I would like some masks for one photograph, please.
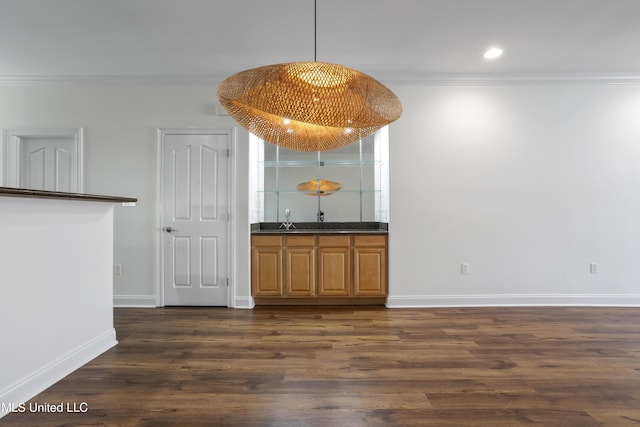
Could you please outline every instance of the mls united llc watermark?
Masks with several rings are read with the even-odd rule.
[[[16,413],[87,413],[89,409],[87,402],[71,402],[49,403],[48,402],[42,403],[35,402],[19,403],[20,404],[0,402],[1,409],[3,413],[13,412]]]

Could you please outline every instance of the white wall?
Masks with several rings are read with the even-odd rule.
[[[527,304],[640,304],[640,196],[640,85],[582,85],[569,83],[498,86],[391,85],[403,103],[403,116],[390,127],[391,222],[390,227],[390,306],[419,305]],[[33,127],[85,127],[86,192],[139,197],[138,208],[116,208],[115,262],[123,265],[123,275],[115,279],[114,293],[127,303],[155,301],[156,244],[156,127],[233,126],[231,118],[215,116],[216,88],[208,86],[161,87],[0,87],[0,128]],[[237,243],[238,278],[235,300],[249,303],[247,187],[247,135],[238,130]],[[470,263],[469,276],[459,274],[462,262]],[[590,262],[599,263],[599,274],[589,274]]]
[[[0,418],[14,408],[6,405],[17,405],[26,401],[116,344],[116,332],[113,326],[112,294],[113,208],[112,203],[79,201],[0,197],[0,283],[2,290],[0,301],[0,322],[3,326],[2,349],[0,353],[0,401]]]
[[[640,86],[567,84],[563,86],[535,84],[527,86],[398,86],[393,88],[403,102],[404,114],[391,128],[390,306],[508,304],[640,304],[640,96]],[[469,263],[469,275],[461,275],[461,263]],[[598,264],[599,274],[589,274],[591,262]]]
[[[113,86],[99,87],[0,87],[0,128],[41,127],[83,127],[85,143],[85,192],[138,198],[137,208],[115,207],[115,247],[114,262],[122,265],[122,275],[114,278],[114,294],[117,303],[132,305],[155,305],[157,258],[155,248],[160,229],[157,211],[157,129],[161,127],[231,127],[236,125],[231,118],[217,116],[214,109],[217,86],[156,87]],[[238,273],[236,287],[236,300],[240,305],[249,303],[248,248],[247,201],[247,133],[241,130],[237,134],[237,181],[236,234],[238,239],[236,246]]]

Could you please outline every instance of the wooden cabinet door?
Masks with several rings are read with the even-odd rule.
[[[354,296],[386,296],[388,292],[387,259],[386,236],[356,236],[354,239]]]
[[[318,296],[350,296],[352,285],[351,281],[350,236],[318,236],[318,267],[319,271]]]
[[[253,296],[283,296],[282,272],[283,266],[283,259],[282,238],[279,236],[252,236],[252,243],[251,272],[252,292]]]
[[[316,296],[316,261],[315,236],[286,236],[285,263],[285,294],[289,296]]]

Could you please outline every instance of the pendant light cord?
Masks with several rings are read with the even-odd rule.
[[[317,0],[314,0],[314,62],[317,62]]]

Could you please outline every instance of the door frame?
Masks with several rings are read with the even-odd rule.
[[[84,135],[83,128],[15,128],[13,129],[5,129],[3,133],[3,138],[0,145],[0,184],[10,187],[18,187],[20,179],[20,142],[22,138],[71,138],[75,141],[76,157],[76,186],[78,194],[84,192]]]
[[[228,190],[229,219],[227,225],[228,240],[227,253],[227,267],[229,274],[229,281],[227,289],[227,307],[234,307],[235,296],[236,270],[236,261],[235,250],[237,237],[235,232],[236,204],[236,135],[235,128],[227,127],[186,127],[182,128],[157,128],[157,199],[156,209],[157,213],[156,228],[156,307],[165,307],[164,294],[164,248],[163,241],[164,237],[163,224],[165,223],[163,203],[164,197],[164,159],[165,137],[169,135],[226,135],[229,139],[229,161],[227,174]]]

